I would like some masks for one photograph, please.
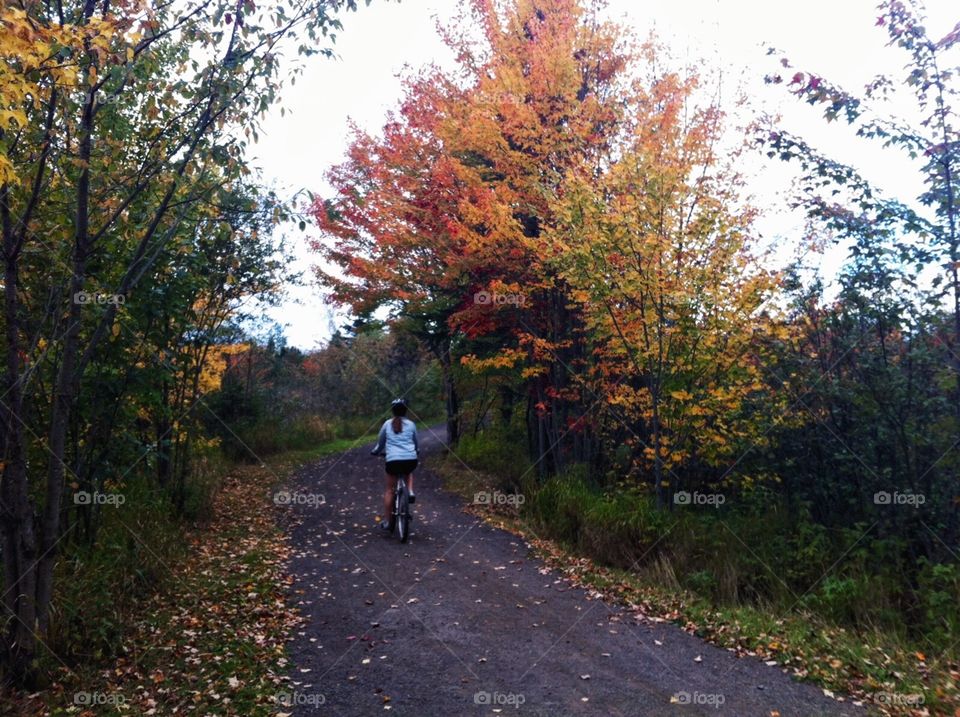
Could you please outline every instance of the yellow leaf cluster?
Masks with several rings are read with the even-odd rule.
[[[77,80],[77,64],[69,59],[84,51],[84,42],[90,42],[91,52],[106,52],[116,29],[111,21],[93,18],[84,25],[47,25],[29,16],[24,9],[8,5],[0,9],[0,139],[6,129],[27,127],[30,121],[28,115],[55,86],[73,87]],[[0,141],[0,183],[19,183],[16,169],[7,155],[6,144]]]

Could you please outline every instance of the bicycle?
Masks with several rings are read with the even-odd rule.
[[[405,543],[409,540],[410,525],[412,518],[410,511],[409,491],[406,484],[407,474],[395,475],[396,481],[393,492],[393,510],[389,517],[388,524],[388,532],[392,533],[396,531],[401,543]],[[376,456],[385,455],[381,452],[372,454]]]
[[[405,543],[409,540],[410,526],[413,517],[410,512],[409,493],[406,484],[407,475],[397,475],[393,501],[393,511],[389,519],[389,529],[390,533],[396,532],[401,543]]]

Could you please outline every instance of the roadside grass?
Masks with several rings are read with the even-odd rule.
[[[287,604],[288,579],[283,572],[289,548],[271,498],[275,490],[296,468],[325,456],[336,454],[374,437],[370,434],[354,439],[336,438],[307,449],[286,451],[265,458],[263,463],[225,466],[215,482],[208,519],[180,533],[181,550],[164,553],[166,560],[155,557],[162,572],[154,589],[145,592],[132,608],[125,609],[117,657],[74,661],[68,666],[52,655],[47,658],[60,664],[57,681],[39,692],[4,695],[0,714],[99,717],[103,715],[167,715],[178,714],[258,716],[277,715],[287,686],[285,641],[300,619]],[[110,610],[115,606],[95,604],[88,600],[84,609],[89,610]]]
[[[449,455],[431,460],[430,467],[443,477],[445,487],[468,500],[467,511],[498,527],[522,536],[548,566],[564,575],[572,584],[602,593],[604,597],[651,621],[668,621],[739,656],[748,655],[779,664],[784,672],[819,685],[828,696],[869,706],[878,713],[901,716],[960,715],[960,675],[955,666],[929,656],[888,631],[852,631],[829,622],[803,608],[787,611],[773,605],[729,604],[681,587],[677,578],[678,568],[664,555],[627,565],[632,569],[603,564],[586,556],[585,546],[549,538],[553,526],[545,524],[529,506],[536,487],[524,481],[524,506],[512,501],[476,503],[476,493],[503,490],[504,478],[465,466],[463,458]]]
[[[323,443],[315,447],[288,451],[276,457],[280,459],[280,465],[286,467],[287,472],[303,465],[327,456],[343,452],[375,441],[378,435],[374,432],[370,432],[356,438],[337,438]],[[273,456],[270,463],[273,464]]]

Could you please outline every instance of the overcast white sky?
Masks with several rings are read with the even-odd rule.
[[[818,111],[798,103],[781,90],[763,87],[762,77],[771,67],[765,48],[772,45],[784,51],[798,68],[815,72],[856,91],[880,71],[896,74],[906,59],[900,50],[885,47],[886,33],[876,26],[876,0],[807,0],[803,3],[772,2],[768,0],[610,0],[610,15],[620,17],[642,37],[653,28],[678,56],[705,57],[720,66],[731,82],[744,80],[766,108],[783,110],[786,125],[841,160],[854,163],[883,188],[908,197],[917,193],[917,177],[906,160],[896,162],[896,154],[855,140],[839,126],[826,127]],[[266,179],[288,195],[305,188],[323,196],[327,188],[323,178],[325,170],[343,159],[349,119],[370,132],[377,132],[401,95],[400,73],[431,62],[449,66],[452,57],[435,32],[435,17],[445,22],[456,12],[457,0],[404,0],[400,3],[376,0],[369,6],[343,17],[344,29],[336,43],[337,60],[314,58],[284,97],[285,117],[276,109],[264,125],[260,142],[251,152],[253,164],[262,168]],[[315,285],[292,290],[287,301],[270,315],[284,327],[289,344],[313,349],[329,336],[329,309]],[[954,0],[927,0],[930,35],[942,38],[960,19],[960,5]],[[288,231],[302,269],[306,270],[316,259],[306,248],[306,238],[317,234],[308,224],[307,232]],[[792,233],[794,220],[773,211],[760,226],[766,234]],[[760,194],[785,180],[782,172],[769,172],[757,182]],[[826,272],[840,260],[839,251],[824,260]]]

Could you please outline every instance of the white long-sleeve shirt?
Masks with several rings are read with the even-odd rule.
[[[400,433],[395,433],[392,426],[392,418],[387,420],[382,426],[380,430],[377,444],[371,453],[379,453],[385,450],[386,456],[386,461],[409,460],[416,460],[418,456],[417,430],[414,422],[404,417],[402,421],[402,429]]]

